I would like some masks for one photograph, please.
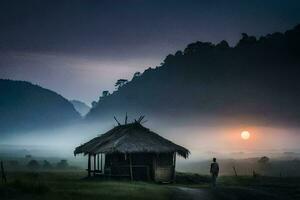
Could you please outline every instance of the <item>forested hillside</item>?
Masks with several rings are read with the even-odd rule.
[[[142,74],[136,73],[131,81],[121,80],[117,83],[118,89],[111,94],[105,93],[86,116],[87,120],[94,120],[124,112],[161,116],[175,116],[183,118],[190,116],[230,117],[234,119],[244,119],[258,123],[268,123],[269,121],[281,123],[291,123],[297,125],[300,119],[300,27],[298,24],[294,29],[281,33],[275,33],[257,38],[243,33],[242,37],[234,47],[230,47],[226,41],[215,44],[207,42],[196,42],[188,45],[184,50],[168,55],[160,66],[147,69]]]
[[[33,130],[63,126],[75,121],[80,120],[80,115],[74,108],[71,103],[60,95],[52,91],[24,81],[16,81],[0,79],[0,134],[7,133],[22,132],[22,133]]]

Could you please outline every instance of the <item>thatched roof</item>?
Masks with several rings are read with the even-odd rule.
[[[107,153],[112,153],[116,152],[123,153],[139,153],[143,152],[150,153],[168,153],[177,152],[181,157],[187,158],[190,152],[185,148],[174,143],[162,137],[146,128],[136,121],[135,123],[120,125],[101,135],[80,146],[75,149],[74,154],[79,154],[83,153],[84,155],[88,154]]]

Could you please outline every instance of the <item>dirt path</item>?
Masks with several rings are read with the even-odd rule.
[[[211,194],[210,193],[209,189],[196,189],[184,187],[181,187],[177,186],[179,187],[174,187],[173,190],[174,190],[172,194],[172,200],[212,200],[213,198]]]

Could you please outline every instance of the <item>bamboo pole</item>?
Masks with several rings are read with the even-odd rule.
[[[176,165],[176,151],[173,156],[174,156],[173,169],[173,181],[175,181],[176,175],[176,169],[175,171]]]
[[[99,172],[100,168],[100,163],[98,162],[100,162],[99,158],[99,154],[97,154],[97,169]]]
[[[93,155],[94,159],[94,163],[93,170],[94,168],[93,175],[94,177],[96,174],[96,154]]]
[[[129,156],[130,168],[130,172],[131,182],[133,180],[133,176],[132,165],[132,157],[130,153]]]
[[[232,167],[234,171],[236,178],[238,176],[236,170],[235,166]]]
[[[114,115],[114,118],[118,125],[122,125],[120,123]]]
[[[92,155],[88,154],[88,177],[92,176],[91,175],[91,156]]]
[[[103,164],[102,157],[103,157],[101,152],[101,173],[105,173],[103,171]]]
[[[1,167],[2,181],[4,183],[8,182],[7,181],[6,175],[4,170],[3,161],[1,161]]]

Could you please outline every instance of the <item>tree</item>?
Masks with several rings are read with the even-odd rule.
[[[118,89],[125,85],[128,81],[127,79],[121,79],[117,80],[117,82],[115,83],[115,87],[117,87],[117,89]]]
[[[92,108],[96,107],[97,103],[98,102],[94,101],[91,103],[92,107]]]
[[[109,91],[106,90],[102,92],[102,97],[105,97],[109,95]]]
[[[62,160],[58,163],[57,164],[57,168],[60,169],[65,169],[69,167],[68,162],[67,164],[67,160]]]
[[[46,160],[44,160],[43,164],[43,168],[46,169],[52,169],[53,168],[51,164],[51,163]]]
[[[173,61],[175,57],[174,55],[170,54],[169,55],[168,54],[164,60],[164,63],[169,63]]]
[[[30,160],[27,165],[28,168],[36,170],[37,169],[41,166],[40,165],[36,160]]]
[[[179,57],[183,55],[183,52],[182,51],[178,51],[175,53],[175,57]]]
[[[270,159],[268,157],[264,156],[262,157],[258,160],[258,163],[265,165],[269,163]]]
[[[267,169],[271,168],[270,167],[270,162],[269,164],[270,159],[268,157],[264,156],[262,157],[258,160],[259,167],[261,171],[263,171],[267,172]]]
[[[140,76],[142,74],[139,72],[135,72],[133,76],[133,79]]]
[[[100,96],[99,100],[100,100],[110,95],[109,91],[106,90],[102,92],[102,96]]]
[[[223,49],[228,49],[229,47],[229,45],[227,41],[223,40],[215,46],[219,49],[225,50]]]
[[[244,47],[249,46],[255,44],[256,44],[257,41],[256,37],[252,36],[248,36],[248,34],[244,33],[242,33],[242,39],[238,42],[237,47]]]

